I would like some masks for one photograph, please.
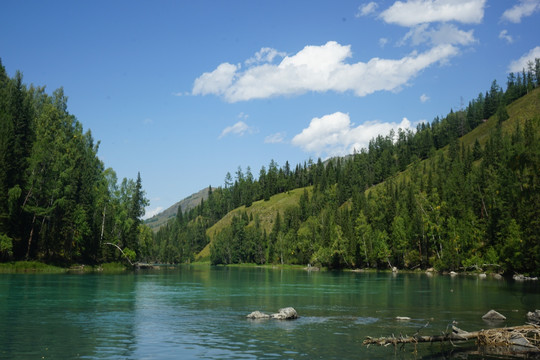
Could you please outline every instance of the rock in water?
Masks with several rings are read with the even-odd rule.
[[[274,319],[281,320],[286,320],[295,319],[298,317],[297,313],[295,309],[291,307],[286,307],[288,308],[284,308],[280,309],[278,313],[275,313],[270,316]]]
[[[395,319],[395,320],[400,321],[410,321],[411,319],[410,317],[398,316]]]
[[[506,320],[506,317],[494,310],[491,310],[485,314],[482,318],[484,320]]]
[[[259,311],[254,311],[246,316],[247,318],[254,319],[266,319],[270,318],[270,315],[263,313]]]
[[[269,318],[280,320],[287,320],[299,318],[295,309],[291,307],[286,307],[288,308],[284,308],[280,309],[278,313],[274,313],[270,315],[268,314],[263,313],[259,311],[255,311],[247,315],[246,317],[250,319],[271,319]]]
[[[528,312],[527,315],[527,320],[532,324],[540,325],[540,310],[536,310],[533,312]]]

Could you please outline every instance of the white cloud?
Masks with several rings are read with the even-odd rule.
[[[404,37],[401,42],[401,46],[410,39],[412,45],[416,46],[425,42],[435,46],[444,44],[461,45],[465,46],[473,43],[477,41],[474,37],[473,30],[465,31],[458,29],[455,25],[443,23],[444,24],[439,25],[437,29],[432,29],[429,24],[425,23],[413,27]]]
[[[423,103],[427,102],[430,98],[426,94],[422,94],[420,97],[420,101]]]
[[[245,61],[245,64],[248,65],[263,63],[270,63],[275,59],[273,58],[279,57],[284,58],[287,54],[284,52],[280,52],[275,49],[267,47],[263,48],[260,48],[262,49],[258,52],[251,58]]]
[[[232,84],[235,74],[239,67],[228,63],[221,63],[214,71],[209,73],[205,73],[195,80],[192,93],[195,95],[218,94],[223,94],[224,90]]]
[[[150,218],[158,214],[163,211],[163,207],[159,206],[153,209],[146,209],[145,211],[145,215],[143,216],[143,220],[149,219]]]
[[[509,35],[507,30],[505,29],[501,31],[499,35],[499,39],[501,39],[505,40],[509,43],[513,43],[514,40],[513,39],[511,35]]]
[[[509,64],[508,72],[520,72],[524,69],[527,70],[528,68],[528,62],[530,61],[534,62],[536,58],[540,58],[540,46],[537,46],[529,51],[528,53],[524,55],[519,59],[512,61],[510,65]]]
[[[535,12],[540,11],[540,0],[520,0],[519,4],[518,4],[511,8],[506,10],[502,15],[502,19],[508,21],[515,23],[520,23],[522,18],[532,15]]]
[[[299,95],[310,91],[317,92],[333,91],[338,92],[352,91],[358,96],[364,96],[379,91],[396,91],[424,69],[436,63],[445,61],[458,53],[458,49],[448,44],[437,46],[423,53],[413,53],[400,59],[386,59],[374,58],[365,63],[361,62],[349,64],[344,61],[352,56],[350,45],[341,45],[333,40],[321,46],[307,46],[293,56],[287,56],[278,65],[264,64],[250,67],[240,72],[240,67],[227,63],[223,63],[210,73],[205,73],[196,79],[192,91],[193,95],[204,95],[211,94],[222,96],[229,102],[233,102],[287,95]]]
[[[285,134],[280,132],[277,133],[269,135],[265,138],[264,143],[272,143],[270,144],[277,143],[282,143],[284,142]]]
[[[292,140],[292,144],[301,148],[307,152],[316,154],[318,156],[324,153],[327,157],[340,156],[353,153],[355,149],[360,150],[367,147],[370,140],[379,135],[387,136],[391,129],[397,130],[399,128],[406,129],[410,128],[411,124],[408,119],[404,118],[400,123],[386,123],[375,121],[365,123],[356,127],[351,123],[349,114],[337,112],[318,118],[313,118],[307,128],[303,129],[301,133],[295,136]]]
[[[483,19],[486,0],[408,0],[404,2],[398,0],[390,7],[381,13],[380,16],[385,22],[399,25],[409,27],[425,23],[436,22],[444,22],[453,21],[470,24],[473,23],[480,23]]]
[[[379,45],[381,48],[386,47],[384,46],[388,43],[388,39],[386,38],[380,38],[379,41]]]
[[[374,13],[376,10],[378,6],[378,4],[377,3],[372,1],[372,2],[367,3],[358,7],[358,12],[355,16],[357,17],[366,16]]]
[[[224,128],[219,137],[220,139],[230,134],[233,134],[238,136],[242,136],[247,133],[253,133],[254,129],[248,126],[245,122],[241,121],[238,121],[238,122],[231,126]]]

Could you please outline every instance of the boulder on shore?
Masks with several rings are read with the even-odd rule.
[[[271,319],[269,318],[280,320],[289,320],[299,318],[295,309],[291,307],[285,307],[287,308],[278,309],[280,310],[276,313],[270,314],[266,314],[259,311],[255,311],[247,315],[246,317],[250,319]]]
[[[497,320],[506,320],[506,317],[503,315],[494,310],[490,310],[481,318],[484,320],[492,320],[490,321]]]

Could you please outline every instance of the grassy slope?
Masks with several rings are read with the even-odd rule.
[[[276,211],[283,213],[286,208],[298,204],[301,195],[305,189],[301,188],[289,192],[276,195],[266,202],[262,200],[254,203],[251,207],[247,208],[243,206],[234,210],[229,213],[207,231],[211,243],[215,235],[231,223],[233,216],[238,215],[243,211],[247,211],[248,215],[253,214],[254,218],[257,213],[261,222],[261,226],[269,233],[272,227],[272,223],[275,217]],[[540,114],[540,87],[531,93],[517,100],[506,108],[510,118],[503,123],[503,131],[510,132],[514,130],[518,121],[523,125],[524,121]],[[477,137],[483,147],[490,134],[494,129],[497,123],[497,116],[492,116],[488,121],[480,125],[469,133],[462,137],[460,140],[465,146],[472,148]],[[197,260],[201,260],[208,259],[210,255],[210,243],[196,256]],[[409,168],[393,177],[394,181],[399,182],[410,177]],[[384,186],[384,181],[367,190],[367,192],[376,191]],[[431,166],[431,159],[426,159],[419,164],[422,168],[426,162],[426,169]],[[439,151],[448,152],[448,145],[435,153],[436,156]],[[307,188],[311,191],[312,187]]]
[[[267,233],[270,233],[277,210],[282,215],[288,207],[298,204],[301,195],[303,194],[304,188],[300,188],[276,195],[271,197],[269,201],[262,200],[255,202],[248,208],[243,206],[233,210],[226,215],[219,221],[207,230],[207,234],[210,238],[210,242],[211,243],[215,235],[228,225],[230,225],[234,216],[239,216],[242,212],[246,211],[249,217],[252,213],[254,217],[258,214],[262,229],[266,229]],[[210,244],[209,244],[195,257],[198,260],[208,259],[210,255]]]

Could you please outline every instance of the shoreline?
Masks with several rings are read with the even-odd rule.
[[[516,281],[537,281],[538,277],[531,277],[521,274],[503,274],[492,272],[465,271],[461,272],[447,271],[441,272],[430,269],[399,269],[396,271],[389,269],[374,269],[370,268],[350,269],[341,269],[335,270],[322,267],[311,267],[303,265],[283,264],[267,264],[259,265],[252,263],[239,264],[215,265],[219,267],[244,268],[256,268],[282,270],[301,270],[309,272],[330,271],[337,271],[355,273],[388,273],[425,274],[428,276],[438,275],[455,277],[464,275],[471,276],[476,276],[480,278],[509,279]],[[67,267],[50,264],[38,261],[13,261],[11,262],[0,263],[0,274],[33,273],[114,273],[137,270],[143,269],[135,269],[125,264],[118,262],[106,263],[93,265],[83,264],[72,264]],[[208,262],[191,262],[193,263],[175,264],[150,264],[153,265],[145,269],[158,270],[162,267],[173,267],[185,265],[194,266],[213,266]]]

